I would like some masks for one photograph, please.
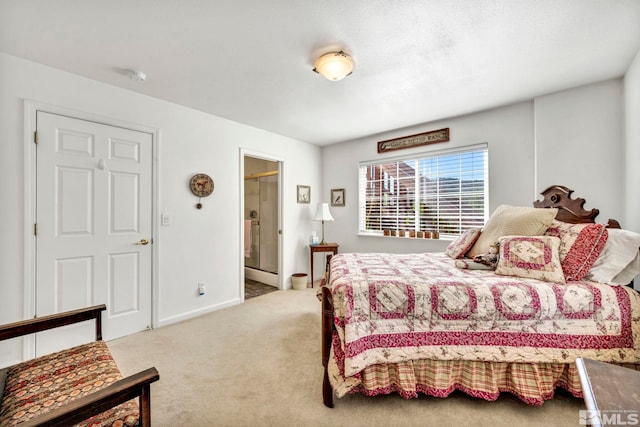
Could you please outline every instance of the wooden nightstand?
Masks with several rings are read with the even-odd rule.
[[[329,243],[324,245],[310,245],[310,256],[311,278],[311,282],[312,288],[314,285],[313,275],[314,271],[314,254],[317,252],[330,252],[334,255],[338,253],[338,249],[339,245],[336,243]]]
[[[593,427],[598,427],[604,425],[617,425],[621,424],[628,425],[636,424],[640,419],[640,371],[590,359],[577,358],[576,364],[581,382],[588,419],[586,422]]]

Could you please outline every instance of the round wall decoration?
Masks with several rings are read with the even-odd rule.
[[[214,187],[214,183],[212,179],[209,175],[205,174],[196,174],[191,178],[190,183],[190,188],[193,194],[198,197],[206,197],[212,194]],[[202,209],[202,204],[198,203],[196,206],[198,209]]]

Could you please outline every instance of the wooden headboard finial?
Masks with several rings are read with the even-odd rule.
[[[549,187],[541,193],[545,198],[541,201],[536,201],[532,204],[537,208],[558,208],[558,213],[555,218],[560,221],[574,223],[594,223],[596,218],[600,211],[594,208],[588,211],[584,209],[585,199],[580,198],[572,199],[571,195],[574,191],[561,185],[554,185]]]

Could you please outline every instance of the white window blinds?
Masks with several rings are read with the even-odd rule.
[[[384,230],[437,231],[443,236],[455,236],[472,227],[482,227],[487,216],[488,196],[488,171],[487,146],[485,144],[461,150],[433,153],[428,155],[389,159],[378,162],[360,163],[359,170],[360,233],[382,234]]]

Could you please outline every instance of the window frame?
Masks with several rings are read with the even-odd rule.
[[[482,171],[484,176],[482,193],[483,203],[483,210],[481,219],[476,214],[469,217],[478,221],[477,225],[467,226],[461,223],[456,226],[456,232],[450,232],[444,229],[440,229],[441,225],[438,226],[439,237],[454,239],[465,230],[476,226],[481,227],[487,220],[489,213],[489,151],[487,142],[473,145],[440,150],[425,151],[403,155],[358,162],[358,234],[366,236],[388,236],[384,232],[383,223],[385,219],[384,215],[379,215],[380,225],[380,230],[366,230],[365,211],[367,207],[367,183],[374,182],[365,176],[368,166],[380,166],[404,162],[409,163],[413,162],[418,163],[423,162],[427,159],[441,159],[448,156],[462,155],[466,153],[482,153],[484,165]],[[402,227],[407,230],[420,231],[420,215],[416,210],[417,202],[421,198],[415,196],[420,194],[420,175],[416,174],[414,178],[416,187],[411,199],[406,205],[413,205],[413,220],[408,219],[409,223],[413,222],[413,227],[408,226]],[[395,185],[394,181],[402,178],[389,176],[387,185]],[[437,173],[438,182],[448,174]],[[443,197],[438,186],[437,198]],[[457,192],[460,197],[471,192]],[[438,217],[440,217],[440,207],[438,207]],[[465,169],[457,171],[464,173]],[[382,179],[377,180],[382,183]]]

